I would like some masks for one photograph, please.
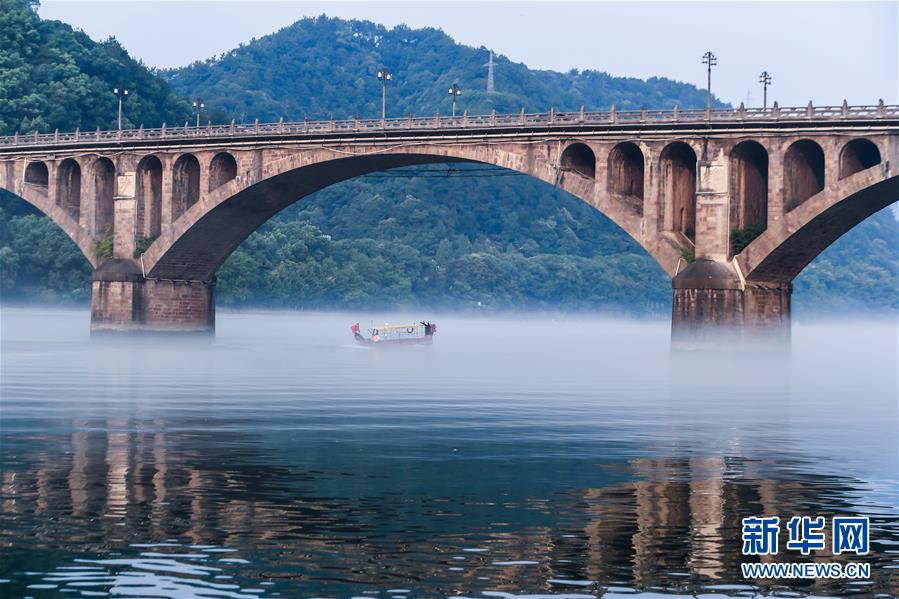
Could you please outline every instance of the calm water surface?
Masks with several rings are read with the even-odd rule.
[[[0,422],[0,597],[499,597],[527,595],[581,597],[674,594],[740,595],[899,595],[899,528],[897,524],[897,333],[894,321],[794,325],[792,352],[671,356],[668,324],[570,318],[467,319],[442,317],[434,346],[375,350],[353,346],[348,326],[360,317],[383,321],[384,315],[220,313],[215,341],[89,340],[87,312],[3,308]],[[761,515],[869,515],[872,540],[871,580],[754,584],[740,578],[740,518]]]

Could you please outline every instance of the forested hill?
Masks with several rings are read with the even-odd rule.
[[[593,310],[608,305],[666,314],[670,307],[670,282],[658,266],[630,238],[596,210],[550,186],[522,175],[467,172],[468,166],[432,166],[371,175],[332,186],[293,205],[252,235],[219,271],[218,300],[221,304],[321,308],[396,308],[419,305],[459,309],[544,309]],[[592,108],[650,108],[703,106],[706,94],[692,86],[663,79],[616,78],[597,71],[558,73],[532,70],[496,55],[496,94],[485,94],[487,50],[460,46],[436,29],[385,28],[369,23],[326,18],[306,19],[216,59],[156,75],[135,62],[115,40],[98,43],[62,23],[40,20],[25,0],[0,0],[0,128],[3,132],[115,126],[116,102],[110,88],[123,83],[137,90],[125,107],[125,126],[183,121],[190,115],[188,97],[202,96],[215,122],[377,115],[380,110],[380,88],[374,72],[387,65],[396,77],[389,91],[391,115],[448,113],[447,86],[456,81],[465,89],[460,108],[474,112]],[[868,220],[831,247],[795,280],[796,310],[896,309],[899,303],[899,235],[894,217],[885,211]],[[91,269],[72,242],[47,219],[9,195],[0,192],[0,291],[4,300],[88,300]]]
[[[100,42],[93,41],[86,34],[58,21],[41,20],[35,11],[37,3],[23,0],[0,0],[0,135],[37,131],[50,132],[57,128],[63,131],[90,130],[98,128],[113,129],[117,126],[117,97],[111,92],[115,86],[126,86],[135,92],[129,96],[124,113],[124,127],[158,126],[163,122],[183,122],[190,114],[190,103],[173,93],[165,82],[129,56],[125,49],[113,38]]]
[[[457,108],[480,114],[491,112],[547,111],[552,107],[562,111],[608,108],[613,103],[620,109],[661,108],[705,106],[706,94],[694,86],[662,78],[641,79],[616,77],[594,70],[562,73],[529,69],[526,65],[512,62],[500,53],[495,56],[495,94],[486,93],[488,49],[462,46],[437,28],[414,29],[402,26],[391,29],[365,21],[320,17],[306,19],[212,59],[162,73],[175,89],[186,96],[199,95],[216,115],[239,120],[290,120],[365,117],[378,117],[381,109],[381,84],[375,76],[380,67],[388,67],[394,76],[388,90],[388,115],[393,116],[448,114],[452,108],[448,88],[456,82],[464,89]]]

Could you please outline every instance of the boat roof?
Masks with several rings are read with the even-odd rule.
[[[411,324],[389,325],[384,325],[378,328],[381,330],[389,330],[404,329],[412,327],[424,326],[419,323],[409,323]]]

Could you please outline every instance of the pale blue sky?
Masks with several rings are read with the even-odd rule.
[[[225,2],[44,0],[39,14],[68,22],[97,39],[114,35],[136,57],[153,67],[179,66],[214,55],[288,25],[305,16],[326,15],[371,20],[390,27],[404,22],[411,27],[438,26],[462,44],[487,47],[529,67],[564,71],[574,68],[603,70],[615,75],[646,77],[657,75],[705,86],[705,72],[700,56],[709,48],[718,56],[719,64],[713,72],[713,90],[725,100],[737,104],[749,97],[751,105],[762,103],[758,74],[765,69],[774,77],[768,101],[779,100],[781,105],[840,104],[845,97],[852,104],[871,104],[882,98],[888,103],[897,103],[897,68],[899,19],[898,2],[463,2]]]

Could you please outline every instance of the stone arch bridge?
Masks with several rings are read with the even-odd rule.
[[[696,331],[695,325],[788,331],[792,279],[820,252],[863,219],[899,199],[899,107],[881,104],[875,106],[742,109],[707,111],[622,111],[471,116],[262,124],[18,135],[0,139],[0,186],[43,211],[72,238],[93,265],[92,330],[211,331],[214,327],[215,271],[247,236],[283,208],[328,185],[367,173],[412,165],[452,162],[482,163],[520,171],[563,189],[601,211],[642,246],[672,278],[674,334]]]

